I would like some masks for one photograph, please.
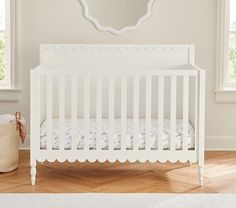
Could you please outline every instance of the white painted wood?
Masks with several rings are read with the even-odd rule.
[[[16,84],[16,68],[15,64],[16,60],[15,53],[16,55],[16,0],[12,0],[10,1],[5,1],[5,15],[6,21],[4,22],[5,24],[5,30],[0,32],[6,33],[5,34],[6,40],[6,53],[5,55],[6,59],[5,78],[4,80],[0,80],[0,86],[1,90],[5,88],[8,89],[14,89]],[[10,94],[8,93],[5,100],[4,101],[10,100],[11,101],[12,100]]]
[[[99,20],[92,16],[91,15],[89,12],[89,6],[86,1],[87,0],[81,0],[82,6],[83,4],[84,12],[84,16],[95,25],[97,29],[104,32],[108,32],[112,33],[116,35],[120,35],[126,32],[130,31],[137,30],[144,21],[151,16],[152,9],[152,5],[154,1],[155,0],[149,0],[147,4],[146,11],[148,11],[144,15],[140,17],[136,24],[131,26],[127,26],[123,28],[119,29],[116,29],[111,27],[107,27],[103,26],[103,24],[99,22]],[[134,4],[134,8],[135,10],[135,6]]]
[[[89,131],[90,127],[89,123],[90,113],[90,78],[91,77],[88,76],[84,77],[84,121],[85,127],[84,127],[85,132],[84,143],[84,150],[87,151],[89,150]]]
[[[40,79],[40,76],[37,76],[36,71],[32,70],[31,69],[30,78],[30,118],[31,116],[30,125],[31,138],[30,143],[30,164],[31,168],[30,172],[31,176],[31,181],[32,185],[35,185],[36,177],[36,156],[37,148],[39,148],[40,147],[39,138],[37,138],[37,132],[40,126],[40,123],[38,123],[38,116],[40,112],[41,111],[37,108],[40,108],[40,104],[39,106],[40,100],[40,96],[36,97],[34,96],[38,93],[37,90],[37,86],[41,86],[38,80]],[[39,93],[38,95],[40,95],[40,91]],[[38,89],[40,90],[40,87]]]
[[[51,162],[57,160],[60,162],[68,161],[73,162],[76,160],[83,162],[87,160],[93,162],[97,160],[103,162],[107,160],[111,162],[119,161],[122,162],[128,161],[133,162],[137,161],[144,162],[148,161],[153,162],[159,161],[164,162],[168,161],[175,162],[198,162],[200,170],[200,180],[203,184],[204,150],[205,129],[204,131],[205,113],[205,72],[194,65],[188,64],[193,61],[193,52],[190,46],[183,46],[181,49],[176,46],[163,46],[163,48],[155,46],[130,46],[118,45],[114,46],[104,45],[87,45],[82,50],[81,45],[70,45],[63,50],[61,45],[58,50],[55,45],[41,48],[41,60],[43,64],[35,69],[31,73],[31,135],[35,138],[31,140],[31,174],[32,184],[35,184],[36,164],[36,160],[40,162],[47,160]],[[77,105],[80,101],[78,93],[77,77],[82,77],[83,83],[83,115],[85,123],[85,141],[84,149],[78,151],[73,144],[72,150],[64,150],[64,146],[60,147],[60,151],[46,151],[40,149],[40,129],[41,119],[45,119],[43,112],[46,112],[46,118],[50,120],[51,110],[55,107],[59,107],[59,120],[65,120],[65,109],[66,95],[71,93],[71,105],[68,105],[70,109],[73,124],[77,118],[78,110]],[[176,122],[176,101],[181,98],[177,95],[176,84],[176,77],[183,77],[184,82],[183,91],[184,96],[182,106],[184,110],[183,116],[185,125],[184,130],[186,138],[187,132],[189,104],[194,103],[195,107],[195,114],[196,148],[189,151],[184,143],[184,151],[178,151],[172,146],[171,151],[163,149],[163,130],[165,106],[165,98],[164,93],[168,83],[163,79],[167,76],[171,76],[171,86],[170,95],[165,96],[171,96],[170,104],[171,108],[170,116],[172,127]],[[137,138],[138,133],[140,113],[139,108],[142,104],[146,105],[144,116],[146,120],[146,128],[147,132],[151,131],[152,103],[152,97],[157,96],[159,126],[158,141],[158,149],[152,151],[148,138],[148,133],[146,136],[146,151],[139,150],[137,140],[134,139],[134,146],[133,150],[126,150],[126,137],[128,113],[128,80],[132,80],[133,93],[132,97],[133,101],[134,138]],[[95,151],[89,149],[89,143],[90,99],[95,94],[90,88],[91,76],[95,77],[97,81],[96,91],[97,95],[95,104],[97,111],[96,115],[97,119],[97,132],[100,131],[102,108],[106,103],[102,101],[103,94],[101,77],[108,76],[108,94],[109,140],[109,151],[103,150]],[[114,150],[113,139],[114,130],[113,127],[116,107],[115,102],[115,86],[117,78],[121,80],[121,101],[121,117],[122,135],[121,150]],[[53,86],[49,77],[59,77],[59,102],[50,101],[53,97],[54,92],[47,89],[47,96],[50,99],[40,99],[40,91],[46,87],[40,81],[40,77],[45,77],[48,82],[46,86]],[[190,75],[194,77],[198,80],[195,85],[195,102],[189,102],[189,79]],[[147,79],[145,85],[138,79],[142,76]],[[120,65],[114,54],[121,58],[125,57]],[[69,87],[65,80],[68,76],[71,78]],[[152,86],[157,86],[153,83],[156,78],[158,81],[158,89]],[[142,91],[146,92],[146,96],[140,98]],[[75,139],[74,135],[71,142],[75,144]],[[79,64],[75,59],[82,61]],[[68,60],[72,61],[72,65],[69,64]],[[64,129],[60,128],[60,134]],[[107,66],[104,60],[107,60]],[[164,62],[155,62],[159,60]],[[142,87],[146,87],[145,91]]]
[[[60,75],[62,76],[59,77],[59,127],[60,131],[59,142],[59,150],[64,150],[65,140],[64,142],[65,134],[65,76]]]
[[[153,163],[158,161],[162,163],[169,161],[173,163],[179,161],[182,163],[186,163],[190,160],[193,164],[194,163],[198,162],[197,157],[197,155],[195,151],[188,151],[185,153],[182,151],[176,151],[173,155],[172,153],[171,155],[169,151],[162,151],[160,152],[156,150],[150,151],[149,152],[145,151],[137,151],[125,150],[123,151],[119,150],[115,150],[111,152],[109,151],[92,151],[94,150],[84,151],[78,150],[78,153],[76,155],[72,155],[72,151],[68,151],[66,149],[63,153],[63,159],[68,159],[68,161],[70,161],[75,162],[72,159],[76,158],[79,162],[85,162],[87,159],[89,162],[93,162],[96,160],[103,162],[107,160],[110,162],[113,162],[118,161],[123,163],[127,161],[132,162],[138,161],[143,163],[144,162],[148,161],[153,162]],[[45,152],[47,151],[39,150],[41,151],[38,151],[37,159],[40,163],[46,160],[53,162],[61,155],[58,155],[57,151],[52,151],[49,153]]]
[[[188,149],[188,145],[187,141],[188,133],[189,117],[189,78],[188,76],[184,76],[183,81],[183,151],[187,151]]]
[[[126,137],[127,129],[127,78],[126,76],[122,76],[121,79],[121,150],[125,150],[127,141],[126,143],[127,135]]]
[[[109,150],[113,151],[114,149],[113,133],[114,131],[114,109],[115,105],[114,98],[114,92],[115,88],[114,77],[112,76],[113,77],[109,77]]]
[[[164,122],[164,85],[164,76],[160,75],[158,78],[158,125],[159,129],[158,134],[158,150],[161,151],[163,150],[163,142]]]
[[[133,87],[134,94],[133,111],[133,120],[134,130],[133,147],[134,150],[138,150],[138,144],[139,128],[139,78],[138,76],[134,76],[134,80]]]
[[[70,68],[79,69],[77,72],[83,69],[91,69],[96,68],[100,72],[106,69],[110,71],[114,69],[122,69],[128,71],[127,69],[157,69],[169,67],[176,69],[181,68],[185,65],[189,65],[193,69],[189,64],[190,54],[190,48],[192,45],[153,45],[148,44],[144,45],[124,44],[55,44],[44,44],[40,46],[40,63],[43,68],[53,68],[57,70],[63,68],[66,73]]]
[[[101,145],[101,136],[102,120],[102,76],[98,76],[97,78],[96,91],[96,120],[97,124],[96,139],[97,150],[101,150],[102,146]]]
[[[204,160],[205,142],[205,85],[206,87],[205,80],[205,72],[204,70],[200,70],[199,73],[200,73],[199,78],[200,79],[199,82],[199,126],[198,133],[199,131],[198,146],[198,152],[199,166],[202,167],[204,166]]]
[[[47,91],[46,90],[47,94],[47,150],[51,151],[52,149],[52,107],[53,103],[52,99],[52,95],[53,91],[52,93],[53,81],[53,77],[49,75],[49,76],[45,77],[47,78],[47,89],[46,87]]]
[[[78,105],[77,101],[78,101],[77,93],[78,78],[77,76],[73,76],[72,78],[71,76],[71,112],[72,130],[72,149],[73,151],[77,150],[77,142],[78,142],[76,137],[77,123],[77,117],[78,111],[77,109]]]
[[[195,140],[195,150],[198,149],[198,140],[199,134],[198,136],[199,124],[199,76],[196,76],[195,79],[195,97],[194,95],[195,101],[195,109],[194,107],[195,115],[194,117],[195,121],[195,136],[194,134]]]
[[[33,146],[35,146],[35,150],[39,149],[40,139],[40,132],[41,116],[41,111],[43,111],[43,107],[38,103],[40,103],[42,98],[41,81],[41,76],[37,76],[39,75],[36,72],[35,75],[35,89],[35,95],[41,95],[36,98],[34,97],[35,102],[37,102],[35,110],[36,110],[35,118],[33,117],[34,118],[36,122],[36,127],[35,125],[36,131],[36,136],[34,141],[33,142],[37,143]]]
[[[173,69],[168,68],[168,69],[163,68],[151,69],[122,69],[118,70],[114,69],[115,70],[101,69],[96,68],[88,69],[83,69],[79,70],[75,68],[71,69],[68,69],[64,68],[58,69],[46,68],[46,70],[39,70],[40,74],[43,75],[62,75],[67,76],[65,75],[78,76],[99,76],[102,72],[103,76],[118,76],[116,77],[123,76],[132,76],[135,74],[138,76],[144,76],[148,74],[153,76],[157,76],[161,75],[170,76],[175,75],[177,76],[181,74],[182,75],[195,76],[197,75],[197,69],[190,67],[188,69],[187,65],[185,69],[185,67],[183,67],[184,69],[173,68]]]
[[[170,149],[171,151],[175,151],[176,141],[176,95],[177,97],[176,92],[176,86],[177,88],[176,83],[177,81],[176,76],[171,76],[171,119],[170,117],[171,121],[170,120],[171,124],[171,134],[170,138],[171,136]]]
[[[152,103],[152,77],[148,75],[147,77],[146,75],[146,142],[145,140],[146,145],[145,147],[146,151],[150,151],[151,145],[150,147],[150,142],[151,126],[151,121],[152,117],[151,119]]]
[[[189,48],[189,54],[188,59],[189,57],[189,62],[187,62],[191,65],[194,65],[195,63],[195,46],[194,45],[190,45]]]
[[[32,186],[34,186],[36,181],[36,163],[33,165],[31,165],[30,173],[31,175],[31,180]]]
[[[216,67],[216,88],[215,92],[216,100],[217,103],[236,103],[236,97],[235,86],[236,88],[235,82],[230,82],[228,78],[229,76],[229,37],[231,34],[235,34],[235,31],[231,31],[230,28],[230,0],[217,0],[217,35],[216,62],[217,60]]]
[[[199,166],[198,170],[199,176],[199,182],[200,186],[203,186],[204,180],[204,167],[200,166]]]
[[[230,89],[226,89],[228,90],[216,90],[215,92],[216,98],[216,102],[218,103],[231,104],[235,104],[236,102],[236,90]]]
[[[217,40],[216,57],[217,55],[216,62],[217,60],[216,67],[216,93],[217,95],[219,91],[224,91],[225,89],[230,87],[227,83],[227,78],[229,69],[228,64],[228,55],[229,51],[228,49],[229,37],[230,7],[230,0],[217,0]],[[217,101],[219,100],[220,101],[222,99],[217,99]]]
[[[0,90],[1,93],[0,102],[4,101],[5,102],[16,102],[20,100],[21,90],[20,88],[7,89],[1,88],[1,85],[0,86],[1,89]]]

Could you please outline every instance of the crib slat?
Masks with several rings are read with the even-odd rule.
[[[176,141],[176,76],[171,76],[171,122],[170,120],[171,124],[171,129],[170,140],[171,138],[170,145],[170,150],[175,151]]]
[[[96,135],[96,148],[97,150],[101,150],[102,146],[101,145],[101,135],[102,119],[102,76],[98,76],[97,78],[96,95],[96,122],[97,126]]]
[[[46,93],[47,91],[47,150],[52,150],[52,101],[53,103],[52,98],[52,93],[53,77],[50,75],[48,75],[47,78]]]
[[[151,106],[152,99],[151,101],[152,89],[152,78],[151,76],[147,76],[146,79],[146,146],[145,148],[148,152],[150,149],[150,143],[151,127],[151,110],[152,104]]]
[[[90,112],[90,78],[91,77],[87,76],[85,77],[84,78],[84,133],[85,131],[84,140],[84,150],[89,150],[89,132],[90,124],[89,126]]]
[[[158,150],[161,151],[163,150],[163,142],[164,124],[164,76],[160,75],[158,78]]]
[[[187,141],[188,133],[188,126],[189,110],[189,76],[184,76],[183,83],[183,150],[186,151],[188,150],[188,145]]]
[[[114,128],[114,77],[109,77],[109,150],[113,150],[114,148],[113,134]]]
[[[127,135],[126,137],[127,123],[127,78],[126,76],[122,76],[121,79],[121,150],[126,150],[126,141]]]
[[[65,129],[65,75],[64,77],[63,75],[59,77],[59,125],[60,133],[59,146],[59,150],[63,150],[64,149],[64,145]]]
[[[71,114],[72,130],[72,150],[76,150],[77,148],[77,142],[78,142],[76,137],[77,123],[77,92],[77,76],[72,76],[71,79]]]
[[[134,95],[133,112],[133,119],[134,129],[133,146],[133,150],[138,150],[138,144],[139,128],[139,76],[135,76],[134,79],[134,83],[133,87],[134,91]]]

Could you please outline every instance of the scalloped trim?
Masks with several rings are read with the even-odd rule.
[[[83,162],[88,162],[93,163],[98,162],[103,163],[108,162],[113,163],[117,162],[124,163],[128,162],[130,163],[134,163],[138,162],[143,163],[149,162],[154,163],[158,162],[163,163],[169,162],[172,163],[178,163],[176,162],[185,163],[189,162],[193,163],[196,163],[197,161],[198,160],[185,158],[179,159],[172,158],[168,159],[149,158],[134,159],[128,158],[118,158],[120,159],[114,158],[108,158],[110,159],[102,158],[77,158],[72,156],[71,158],[67,158],[59,157],[58,158],[52,157],[47,158],[43,156],[42,156],[37,159],[38,162],[43,162],[47,161],[51,163],[57,161],[61,163],[66,162],[66,161],[71,163],[78,162],[85,163]]]
[[[91,45],[87,44],[41,44],[41,49],[49,51],[51,50],[58,51],[78,51],[80,50],[85,51],[89,50],[93,51],[97,50],[104,51],[118,51],[122,50],[133,51],[162,51],[166,52],[171,51],[175,52],[178,51],[183,51],[188,50],[190,46],[188,45],[141,45],[143,44],[137,45],[122,45],[112,44],[108,45],[106,44],[102,45],[98,44]]]
[[[116,35],[120,35],[124,33],[125,32],[130,31],[137,30],[144,21],[151,16],[152,10],[152,5],[154,1],[155,0],[149,0],[147,7],[147,13],[143,16],[137,21],[136,25],[132,26],[128,26],[123,28],[119,30],[117,30],[111,27],[103,27],[98,21],[98,20],[89,14],[89,9],[87,4],[85,0],[81,0],[81,2],[84,8],[84,14],[86,18],[94,24],[97,29],[104,32],[108,32],[112,33]]]

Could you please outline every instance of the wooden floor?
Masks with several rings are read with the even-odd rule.
[[[236,193],[236,152],[206,152],[206,164],[205,183],[204,187],[199,187],[198,182],[197,167],[195,165],[190,166],[186,164],[156,163],[137,163],[131,164],[127,163],[123,164],[117,163],[112,164],[110,163],[73,163],[75,164],[66,163],[62,164],[58,163],[46,163],[37,165],[37,179],[35,188],[30,184],[29,163],[29,151],[21,151],[19,168],[15,171],[8,173],[0,174],[0,193],[7,193],[17,192],[24,193],[45,192],[54,193],[103,192],[124,193],[145,192],[197,193]]]

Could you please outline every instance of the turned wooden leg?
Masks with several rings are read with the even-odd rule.
[[[199,180],[200,186],[203,186],[204,180],[204,167],[203,166],[199,166],[198,171],[199,176]]]
[[[30,170],[31,178],[31,182],[33,186],[35,185],[36,177],[36,164],[32,165],[31,166],[31,172]]]

